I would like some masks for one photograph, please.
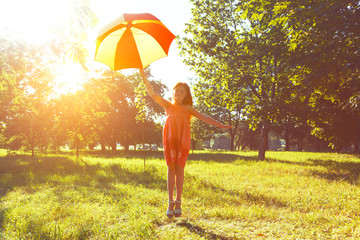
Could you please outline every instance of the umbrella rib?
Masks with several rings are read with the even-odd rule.
[[[126,24],[122,24],[118,25],[114,27],[107,31],[99,37],[97,38],[101,41],[111,34],[112,33],[123,28],[127,26]]]

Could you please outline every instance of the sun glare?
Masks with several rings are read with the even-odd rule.
[[[54,73],[55,77],[54,82],[53,89],[56,95],[60,95],[70,93],[74,93],[82,88],[83,83],[86,81],[86,74],[85,70],[82,69],[81,65],[72,63],[67,63],[69,64],[65,64],[56,66]]]
[[[2,24],[2,29],[6,29],[11,32],[15,32],[20,35],[25,39],[31,41],[46,41],[51,36],[50,32],[61,23],[62,17],[67,10],[67,1],[31,0],[33,1],[23,0],[15,0],[2,3],[0,13],[0,21],[7,24]]]
[[[19,38],[29,43],[41,44],[51,41],[57,37],[58,30],[64,31],[61,27],[69,21],[69,15],[75,0],[12,0],[10,1],[2,1],[0,9],[0,36],[9,38],[10,39]],[[165,19],[169,22],[170,17],[166,18],[170,13],[166,14],[166,11],[160,11],[156,4],[150,1],[144,1],[106,0],[102,1],[94,0],[89,0],[89,4],[99,19],[98,25],[92,30],[88,29],[88,42],[85,43],[85,47],[88,51],[88,54],[86,66],[92,71],[95,69],[110,69],[105,65],[97,62],[97,66],[94,62],[95,46],[95,42],[98,31],[103,25],[112,20],[122,13],[141,13],[150,12],[161,19]],[[53,85],[56,95],[74,92],[82,88],[82,85],[89,74],[85,72],[79,64],[67,63],[63,64],[59,62],[59,66],[52,67],[55,78]],[[167,63],[171,69],[171,64],[177,65],[176,69],[180,69],[181,64],[172,62],[172,58],[177,55],[173,55],[165,59],[160,59],[151,65],[153,72],[162,79],[167,79],[167,81],[173,81],[174,77],[184,81],[183,74],[177,74],[169,73]],[[164,0],[154,0],[158,3],[165,3],[170,6],[171,4]],[[88,67],[94,64],[95,68]]]
[[[30,43],[41,44],[52,40],[52,38],[56,37],[56,33],[65,24],[68,18],[71,0],[14,0],[1,3],[0,14],[0,35],[11,38],[13,37],[22,39]],[[52,66],[54,77],[53,87],[55,95],[59,95],[78,91],[81,88],[85,78],[85,73],[80,64],[70,63],[60,63]]]

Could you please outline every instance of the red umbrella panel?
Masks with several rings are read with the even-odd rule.
[[[151,14],[147,13],[142,14],[123,14],[112,22],[102,28],[99,32],[96,42],[96,47],[95,60],[103,63],[107,65],[113,70],[117,70],[129,68],[138,68],[143,69],[148,66],[151,62],[168,55],[168,52],[175,35],[170,32],[161,21]]]

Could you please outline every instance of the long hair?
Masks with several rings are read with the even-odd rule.
[[[189,106],[193,107],[193,101],[192,96],[190,90],[190,86],[189,88],[188,84],[182,82],[178,82],[174,87],[173,90],[174,90],[179,86],[183,86],[185,90],[186,94],[185,99],[184,97],[183,102],[182,104],[187,105],[191,105]]]

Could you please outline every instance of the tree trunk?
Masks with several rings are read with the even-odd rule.
[[[100,141],[101,150],[102,152],[106,151],[106,148],[103,134],[101,133],[100,132],[100,136],[99,143]]]
[[[265,124],[263,127],[261,132],[260,143],[258,155],[258,159],[260,160],[264,160],[265,158],[265,154],[268,147],[268,138],[269,128],[268,124]]]
[[[129,144],[124,144],[125,153],[128,153],[129,151]],[[135,147],[136,149],[136,144]]]
[[[240,150],[241,144],[240,145],[241,137],[241,132],[240,130],[238,140],[236,142],[235,149]]]
[[[298,151],[301,151],[299,152],[303,151],[302,141],[301,138],[299,138],[297,139],[298,145]]]
[[[235,140],[235,133],[232,133],[230,129],[230,151],[233,151],[234,150]]]
[[[192,155],[193,153],[196,145],[196,141],[192,139],[191,138],[191,143]]]
[[[112,152],[116,152],[116,141],[113,141],[111,144],[111,146]]]
[[[290,151],[290,135],[288,130],[285,130],[285,136],[284,134],[285,142],[285,151]]]
[[[76,131],[76,155],[79,159],[79,141],[78,134]]]

